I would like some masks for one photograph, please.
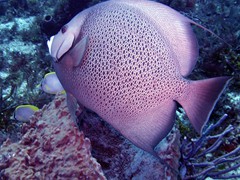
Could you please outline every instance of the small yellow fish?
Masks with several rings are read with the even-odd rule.
[[[44,77],[41,83],[41,89],[45,92],[51,94],[55,94],[60,93],[64,94],[65,92],[65,91],[60,82],[55,72],[49,72],[51,73],[47,73]]]
[[[14,118],[19,121],[26,122],[28,122],[30,118],[35,112],[39,110],[39,108],[35,106],[31,105],[19,105],[21,106],[17,106],[14,112]]]

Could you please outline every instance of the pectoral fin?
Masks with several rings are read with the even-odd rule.
[[[73,49],[71,49],[70,54],[71,57],[73,61],[73,66],[75,67],[79,66],[82,61],[83,58],[86,50],[87,48],[88,43],[89,39],[88,36],[83,37],[76,45],[75,45]]]

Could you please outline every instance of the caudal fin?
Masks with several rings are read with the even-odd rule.
[[[207,80],[191,81],[190,84],[188,94],[177,100],[182,106],[186,113],[191,123],[195,129],[198,133],[201,133],[204,125],[208,120],[211,113],[217,101],[225,87],[228,83],[230,81],[231,77],[216,77],[218,78],[205,79]]]

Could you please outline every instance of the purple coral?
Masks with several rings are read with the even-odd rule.
[[[223,121],[227,118],[226,113],[216,124],[212,124],[204,129],[200,137],[196,139],[193,139],[189,142],[185,136],[181,148],[181,152],[182,154],[180,172],[181,178],[186,180],[189,179],[205,179],[206,177],[210,177],[214,179],[221,179],[240,178],[240,174],[232,171],[239,169],[240,165],[240,146],[236,147],[235,149],[228,153],[223,155],[215,156],[218,149],[223,143],[224,138],[228,133],[234,129],[234,128],[231,124],[220,133],[216,135],[210,135],[211,132],[221,125]],[[213,144],[209,145],[212,140]],[[214,154],[214,157],[209,156]]]

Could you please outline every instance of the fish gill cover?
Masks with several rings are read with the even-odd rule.
[[[57,3],[53,1],[21,0],[21,1],[12,0],[0,1],[1,38],[0,55],[1,60],[0,67],[0,106],[0,143],[9,138],[15,141],[21,138],[20,130],[23,123],[17,122],[13,119],[13,111],[18,105],[25,104],[32,104],[41,107],[49,102],[54,97],[39,90],[37,86],[41,81],[45,74],[52,71],[51,58],[48,53],[46,42],[47,38],[57,33],[61,26],[70,20],[76,13],[100,1],[61,1]],[[226,95],[219,100],[210,119],[211,124],[217,122],[224,113],[229,115],[222,123],[221,127],[215,127],[214,132],[220,134],[224,132],[224,129],[231,125],[232,129],[226,133],[226,138],[218,148],[218,154],[211,152],[202,157],[205,162],[210,155],[213,160],[224,154],[228,154],[239,147],[240,96],[239,93],[240,84],[239,35],[239,2],[227,0],[223,2],[216,1],[167,0],[165,1],[160,1],[180,11],[191,19],[203,25],[224,39],[224,41],[219,40],[207,32],[196,28],[200,49],[200,53],[196,67],[190,77],[192,79],[203,79],[209,77],[229,75],[234,77],[226,91]],[[186,136],[190,139],[198,137],[185,119],[187,119],[181,108],[178,108],[178,124],[182,137]],[[191,161],[183,176],[190,176],[199,172],[191,170]],[[222,165],[216,168],[211,165],[211,169],[224,171],[228,165]],[[239,161],[239,155],[235,154],[236,161],[232,163],[233,168]],[[239,167],[235,174],[239,176]],[[203,149],[208,149],[201,144]],[[193,158],[198,162],[199,158]],[[202,175],[207,177],[208,173]],[[210,142],[214,144],[214,139]],[[182,142],[186,140],[181,138]],[[107,166],[105,161],[103,165]]]

